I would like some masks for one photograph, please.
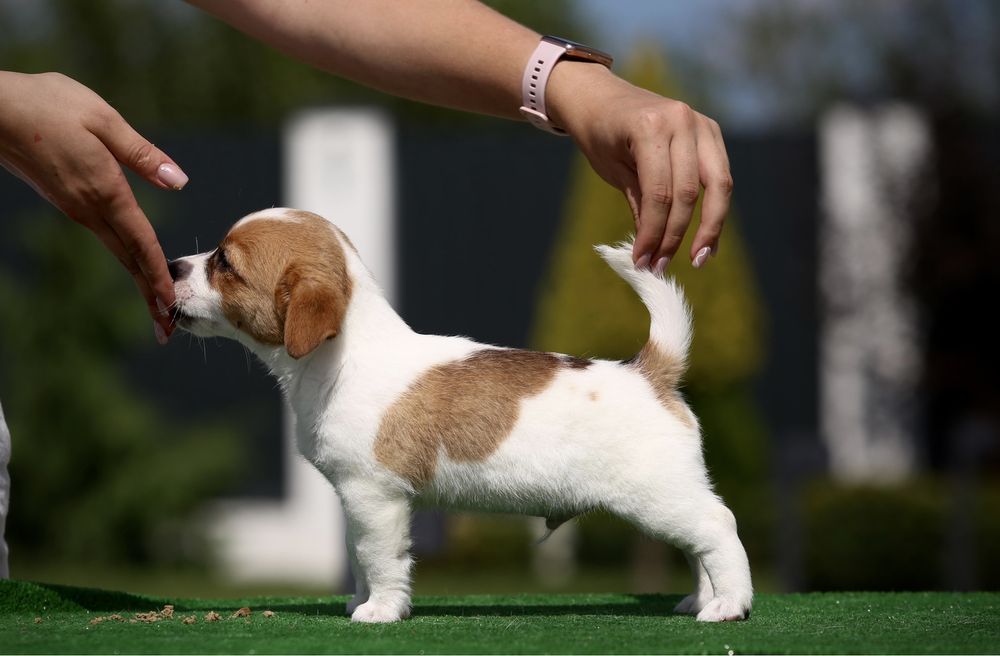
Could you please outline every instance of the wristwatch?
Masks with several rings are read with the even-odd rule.
[[[546,113],[545,92],[549,75],[559,60],[564,59],[596,63],[611,68],[613,61],[612,56],[594,48],[557,37],[545,35],[542,39],[529,60],[524,72],[522,84],[522,105],[519,112],[532,124],[540,129],[559,135],[567,135],[566,131],[552,124]]]

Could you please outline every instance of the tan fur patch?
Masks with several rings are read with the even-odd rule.
[[[667,355],[651,342],[647,342],[637,355],[628,364],[632,367],[638,369],[650,383],[657,397],[663,406],[689,428],[694,428],[694,422],[687,406],[678,392],[678,388],[684,369],[684,362]]]
[[[449,459],[459,462],[483,461],[495,451],[512,430],[518,418],[522,400],[540,393],[553,379],[560,367],[571,367],[556,355],[521,350],[485,349],[473,353],[463,359],[436,366],[421,376],[383,416],[374,446],[376,460],[409,481],[418,489],[433,478],[438,455],[442,448]]]
[[[297,287],[308,288],[308,293],[299,294],[310,313],[315,309],[316,321],[323,321],[328,329],[321,330],[311,324],[308,331],[296,331],[296,335],[308,334],[309,338],[322,339],[336,334],[350,299],[352,285],[347,269],[344,251],[331,224],[319,216],[297,210],[294,221],[275,219],[256,219],[233,228],[220,245],[230,268],[221,266],[215,254],[209,262],[209,283],[221,293],[223,313],[234,326],[266,344],[279,345],[286,343],[286,317]]]

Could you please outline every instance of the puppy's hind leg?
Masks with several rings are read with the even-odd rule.
[[[674,607],[674,612],[682,614],[696,615],[714,598],[714,590],[707,572],[696,555],[686,552],[684,554],[691,570],[695,585],[695,590]]]
[[[410,613],[410,569],[411,565],[409,532],[410,510],[407,498],[389,493],[368,482],[349,482],[338,486],[344,507],[349,533],[353,538],[353,551],[357,566],[356,575],[359,583],[359,594],[352,601],[359,601],[351,615],[352,621],[371,623],[392,622],[407,618]],[[367,599],[361,602],[362,581],[367,583]]]
[[[699,560],[710,581],[713,596],[697,613],[697,620],[711,622],[740,620],[749,618],[752,601],[752,586],[748,559],[737,534],[735,519],[730,511],[717,497],[707,491],[695,497],[677,503],[676,498],[666,494],[645,507],[631,503],[620,515],[638,525],[651,535],[672,543]],[[674,498],[673,504],[666,500]],[[698,593],[704,592],[700,585]]]

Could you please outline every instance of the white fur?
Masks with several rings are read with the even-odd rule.
[[[686,422],[663,407],[648,381],[635,368],[600,359],[585,369],[563,368],[541,393],[523,400],[514,429],[494,453],[481,462],[452,462],[441,452],[433,480],[421,491],[374,459],[373,446],[382,416],[417,379],[431,368],[488,347],[468,339],[415,334],[395,313],[352,248],[342,243],[354,289],[339,336],[297,361],[282,348],[261,344],[229,324],[221,312],[219,295],[207,282],[204,271],[205,254],[183,258],[195,265],[190,277],[175,284],[180,309],[199,320],[188,328],[194,333],[236,338],[257,354],[277,378],[297,417],[299,450],[334,484],[345,506],[350,558],[359,589],[347,608],[355,621],[388,623],[410,615],[409,515],[413,505],[524,513],[562,520],[601,507],[629,520],[649,534],[676,544],[688,555],[698,586],[676,609],[710,622],[748,617],[752,595],[748,561],[736,533],[734,516],[712,491],[703,458],[700,434],[692,414]],[[600,253],[637,291],[652,315],[650,338],[667,353],[683,361],[690,342],[690,317],[679,287],[651,273],[633,269],[629,243],[614,248],[598,247]],[[242,220],[287,218],[281,208],[259,212]]]

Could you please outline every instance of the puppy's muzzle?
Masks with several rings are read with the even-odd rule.
[[[193,265],[189,262],[181,260],[174,260],[169,262],[168,263],[168,270],[173,281],[176,282],[181,281],[189,275],[193,269]]]
[[[191,263],[182,259],[168,261],[168,271],[172,279],[175,284],[189,277],[194,268]],[[171,317],[172,321],[181,326],[186,328],[190,326],[192,318],[185,314],[178,299],[171,310]]]

